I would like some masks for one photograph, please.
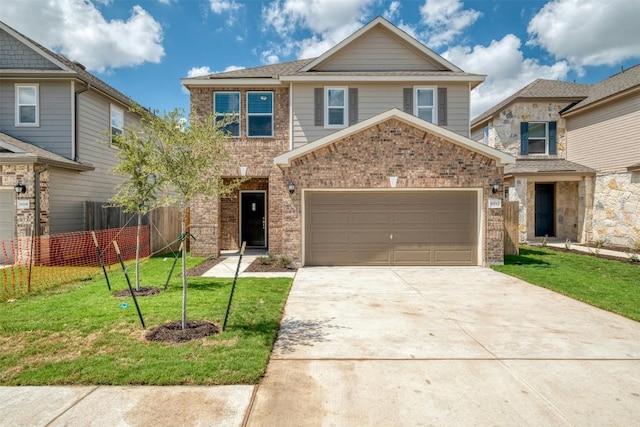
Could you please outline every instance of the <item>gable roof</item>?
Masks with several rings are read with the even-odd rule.
[[[373,29],[379,26],[389,31],[401,39],[408,45],[421,53],[432,61],[440,66],[442,71],[462,72],[463,71],[433,51],[417,40],[398,28],[382,17],[378,16],[373,20],[339,43],[324,53],[324,54],[305,65],[300,71],[311,71],[324,62],[325,62],[349,45]]]
[[[570,174],[585,175],[594,175],[596,170],[579,164],[562,159],[517,159],[515,163],[506,166],[504,172],[506,176],[520,174],[556,174],[561,173],[564,175]]]
[[[565,111],[562,115],[569,115],[574,113],[594,106],[602,102],[606,102],[615,98],[640,89],[640,63],[632,67],[591,86],[588,97]]]
[[[200,86],[219,86],[230,85],[234,86],[267,85],[280,85],[285,82],[306,81],[310,82],[349,81],[385,81],[446,82],[453,81],[471,83],[472,88],[484,82],[485,76],[471,73],[466,73],[418,41],[383,18],[378,17],[326,52],[318,57],[206,75],[182,79],[182,83],[185,87]],[[424,58],[425,62],[435,65],[437,69],[423,70],[391,70],[387,69],[377,70],[337,70],[327,71],[319,67],[339,55],[366,35],[378,29],[384,30],[388,36],[396,39],[419,57]]]
[[[515,162],[515,157],[501,151],[469,139],[459,134],[424,120],[395,108],[394,108],[346,128],[335,132],[322,138],[276,157],[273,162],[280,167],[289,167],[293,160],[366,129],[391,119],[396,119],[429,133],[439,136],[455,144],[463,147],[495,160],[498,166],[510,164]]]
[[[542,79],[536,79],[535,81],[524,87],[499,103],[482,113],[471,121],[471,128],[475,127],[483,123],[508,106],[513,103],[520,100],[551,99],[565,99],[569,102],[582,100],[588,97],[590,92],[590,86],[586,84],[582,84]]]
[[[41,56],[59,68],[59,70],[51,70],[19,68],[15,69],[0,68],[0,77],[23,77],[27,75],[45,78],[45,77],[68,78],[77,78],[84,82],[93,88],[101,92],[126,106],[130,106],[134,104],[133,100],[87,71],[82,65],[50,50],[0,21],[0,30],[4,31]]]
[[[76,162],[29,143],[22,141],[7,134],[0,132],[0,164],[15,163],[29,164],[38,163],[79,171],[86,171],[95,169],[92,165]]]

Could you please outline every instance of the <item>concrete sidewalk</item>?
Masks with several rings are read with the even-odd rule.
[[[640,324],[485,268],[332,268],[304,268],[299,270],[286,305],[285,314],[265,377],[259,386],[181,387],[0,387],[0,426],[247,426],[412,426],[416,425],[585,426],[637,426],[640,419]]]
[[[226,258],[202,275],[205,277],[211,277],[230,278],[235,277],[238,266],[239,253],[232,251],[223,251],[222,256]],[[262,277],[266,278],[273,277],[286,277],[291,278],[295,277],[295,271],[274,273],[270,272],[247,272],[246,269],[260,256],[264,253],[253,251],[249,251],[242,257],[239,270],[239,277]]]

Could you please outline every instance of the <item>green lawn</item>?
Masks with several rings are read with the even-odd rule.
[[[631,264],[584,255],[552,250],[540,247],[520,247],[520,256],[505,256],[505,265],[491,267],[496,270],[522,279],[530,283],[544,287],[592,305],[624,316],[640,322],[640,264]]]
[[[242,278],[238,280],[226,331],[214,336],[181,344],[169,344],[146,341],[143,335],[152,327],[181,319],[181,281],[178,263],[168,290],[154,296],[137,298],[148,329],[143,331],[132,298],[116,298],[111,293],[126,288],[122,273],[116,270],[109,273],[112,291],[108,291],[104,277],[97,276],[92,280],[59,287],[10,302],[0,302],[0,385],[108,384],[113,385],[139,384],[152,385],[191,384],[203,385],[224,384],[255,384],[263,376],[279,325],[292,279],[270,279]],[[188,298],[188,319],[210,321],[222,326],[233,279],[189,277]],[[141,270],[141,284],[163,287],[173,259],[152,258],[143,264]],[[189,258],[190,265],[203,261]],[[130,275],[135,270],[128,262]]]

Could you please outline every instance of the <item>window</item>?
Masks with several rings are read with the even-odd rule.
[[[273,92],[247,92],[247,137],[273,137]]]
[[[415,88],[415,98],[414,115],[432,123],[437,123],[437,111],[436,88]]]
[[[111,135],[112,141],[114,136],[119,135],[123,133],[124,123],[124,111],[118,108],[111,104],[110,113]]]
[[[544,155],[546,154],[553,155],[557,154],[556,141],[556,122],[521,122],[521,155]]]
[[[325,125],[327,127],[345,127],[348,122],[348,101],[347,88],[332,88],[330,87],[325,89],[326,91],[326,111],[325,116],[326,120]]]
[[[39,126],[39,113],[38,102],[39,98],[38,89],[38,85],[16,85],[16,118],[15,122],[16,126]]]
[[[240,137],[240,92],[214,92],[214,111],[216,123],[220,122],[226,118],[229,122],[222,128],[233,137]]]
[[[485,126],[483,129],[483,144],[488,145],[489,145],[489,126]]]

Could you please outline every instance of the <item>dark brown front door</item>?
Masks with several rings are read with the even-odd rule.
[[[246,243],[246,247],[266,247],[266,225],[265,192],[241,192],[241,241]]]

